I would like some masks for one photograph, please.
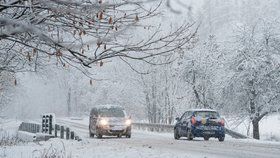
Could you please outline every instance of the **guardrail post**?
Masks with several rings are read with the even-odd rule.
[[[60,129],[60,138],[63,139],[64,139],[64,126],[61,126]]]
[[[66,139],[68,140],[70,136],[70,130],[67,126],[66,131]]]
[[[52,128],[53,130],[52,125],[53,116],[51,114],[49,117],[49,133],[51,136],[52,133]]]
[[[70,138],[73,139],[74,139],[74,131],[71,131],[70,134]]]
[[[45,124],[46,118],[45,120],[45,115],[43,115],[42,118],[42,133],[45,133],[45,128],[46,122]]]
[[[57,136],[58,138],[58,134],[57,133],[59,129],[59,125],[55,124],[55,132],[54,130],[55,134],[54,132],[56,138]]]

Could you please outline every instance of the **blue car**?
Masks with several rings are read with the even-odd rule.
[[[180,137],[187,137],[188,140],[191,140],[196,137],[203,137],[205,141],[212,137],[216,138],[220,141],[224,141],[225,137],[224,120],[225,119],[221,118],[218,112],[214,110],[208,109],[195,109],[193,110],[189,110],[184,113],[180,118],[176,118],[176,123],[174,127],[174,138],[176,139],[180,139]]]

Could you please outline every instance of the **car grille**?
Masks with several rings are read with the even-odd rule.
[[[111,132],[117,133],[121,133],[125,131],[123,130],[108,130]]]

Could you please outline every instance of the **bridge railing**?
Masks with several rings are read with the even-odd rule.
[[[71,139],[80,141],[81,139],[77,134],[68,127],[67,126],[55,124],[55,128],[51,130],[47,130],[43,131],[41,127],[43,126],[41,125],[36,123],[22,122],[19,127],[18,129],[19,131],[23,131],[31,133],[33,133],[37,136],[33,139],[38,141],[45,140],[45,141],[51,138],[57,137],[63,139]],[[53,133],[55,134],[52,134]]]
[[[41,125],[39,124],[26,122],[22,122],[19,127],[20,132],[21,131],[24,131],[32,133],[39,133],[41,128]]]

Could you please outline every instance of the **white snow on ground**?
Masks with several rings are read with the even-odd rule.
[[[98,140],[96,139],[84,142],[70,141],[61,140],[56,138],[46,142],[41,142],[37,144],[35,143],[27,143],[29,144],[1,148],[0,153],[0,157],[14,158],[18,157],[25,158],[38,157],[42,157],[42,155],[56,155],[58,156],[78,158],[78,157],[87,158],[93,157],[100,158],[106,157],[110,158],[121,157],[133,157],[137,158],[146,157],[187,157],[185,158],[192,157],[203,157],[194,153],[176,152],[171,152],[172,150],[155,149],[147,144],[143,144],[142,146],[129,146],[122,144],[118,143],[118,139],[114,138],[106,140]]]
[[[277,114],[269,116],[266,117],[261,120],[260,125],[260,131],[261,139],[266,140],[270,140],[279,141],[280,143],[280,114]]]
[[[164,158],[170,157],[199,158],[236,157],[244,157],[248,158],[263,157],[278,158],[280,153],[280,143],[274,142],[250,140],[251,139],[243,140],[237,140],[227,137],[226,138],[225,142],[220,142],[216,139],[210,139],[208,142],[197,138],[193,141],[188,141],[183,138],[180,140],[173,140],[173,133],[156,133],[144,131],[139,131],[133,130],[132,137],[131,139],[126,138],[106,137],[103,139],[89,138],[88,133],[88,119],[86,118],[81,120],[77,119],[73,120],[69,119],[58,119],[58,122],[66,124],[71,128],[77,131],[78,135],[82,136],[83,141],[68,140],[68,141],[55,138],[45,142],[44,141],[35,143],[33,142],[25,143],[21,143],[15,146],[5,146],[0,148],[0,158],[26,158],[48,156],[53,156],[53,155],[70,158],[101,158],[105,157],[114,158],[124,157],[143,158],[141,157]],[[2,125],[6,131],[10,131],[16,127],[18,123],[12,121]]]
[[[274,141],[280,142],[280,114],[272,114],[270,115],[265,117],[261,120],[259,124],[260,132],[260,138],[261,140]],[[233,130],[242,134],[247,135],[247,131],[250,120],[246,120],[244,121],[236,127],[235,126],[234,122],[228,122],[232,128],[232,130]],[[250,123],[249,136],[250,137],[252,137],[253,133],[252,125]]]

